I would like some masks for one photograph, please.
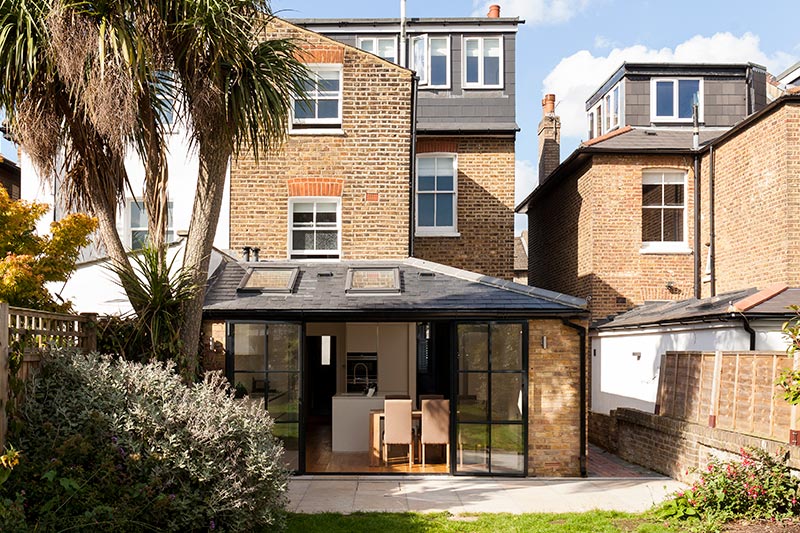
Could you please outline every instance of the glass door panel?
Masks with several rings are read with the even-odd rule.
[[[230,323],[230,331],[233,368],[231,373],[237,396],[244,396],[247,401],[258,401],[274,419],[273,434],[284,443],[284,459],[290,469],[297,470],[299,463],[299,424],[301,380],[301,348],[302,329],[300,325],[283,323]]]
[[[456,427],[455,473],[524,475],[525,471],[527,425],[525,323],[486,323],[458,324],[456,328],[457,347],[455,390],[456,413],[455,417]]]

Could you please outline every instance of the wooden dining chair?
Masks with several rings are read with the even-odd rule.
[[[412,468],[414,459],[413,448],[412,415],[412,403],[410,399],[385,399],[384,404],[383,462],[388,465],[388,445],[400,445],[408,445],[409,469]]]
[[[426,444],[446,445],[446,462],[448,470],[450,465],[450,452],[449,433],[450,417],[449,400],[441,399],[425,399],[421,401],[422,407],[421,450],[422,465],[424,469],[425,463]]]

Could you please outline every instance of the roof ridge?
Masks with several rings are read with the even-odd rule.
[[[617,136],[622,135],[629,132],[633,130],[632,126],[626,124],[624,127],[617,129],[602,135],[581,143],[581,147],[591,146]]]
[[[551,302],[571,306],[583,310],[587,309],[587,302],[583,299],[544,289],[520,284],[498,278],[477,273],[442,264],[413,257],[409,257],[403,261],[405,264],[448,275],[465,280],[523,295],[541,298]]]
[[[735,302],[730,304],[730,312],[745,312],[769,300],[783,292],[789,288],[785,283],[774,283],[757,292]]]

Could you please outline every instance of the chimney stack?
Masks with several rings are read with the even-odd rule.
[[[489,18],[500,18],[500,5],[495,4],[489,6],[489,10],[487,14],[488,19]]]
[[[553,172],[560,162],[560,119],[555,113],[555,94],[547,94],[542,101],[542,118],[539,124],[538,131],[539,155],[539,181],[540,183]]]

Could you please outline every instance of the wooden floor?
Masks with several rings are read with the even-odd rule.
[[[370,466],[368,452],[358,453],[332,453],[332,431],[330,425],[318,423],[307,426],[306,445],[306,470],[307,474],[322,473],[390,473],[425,474],[447,474],[448,472],[444,459],[443,446],[429,446],[426,452],[426,465],[424,469],[420,463],[420,458],[415,456],[415,463],[410,470],[408,466],[407,455],[400,457],[402,447],[390,448],[390,459],[394,458],[393,454],[399,454],[389,465]]]

